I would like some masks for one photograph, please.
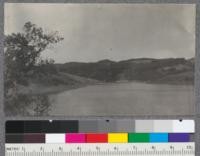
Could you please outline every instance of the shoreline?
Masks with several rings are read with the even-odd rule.
[[[150,84],[159,85],[179,85],[179,86],[183,85],[190,86],[194,86],[194,84],[192,83],[163,83],[147,81],[120,81],[116,82],[105,82],[90,84],[84,84],[70,85],[66,85],[48,86],[36,84],[32,84],[28,86],[18,86],[17,89],[19,94],[28,95],[45,95],[58,94],[58,93],[70,90],[81,88],[89,86],[100,85],[110,85],[126,83],[135,83],[133,82],[140,83]]]
[[[33,88],[35,89],[28,87],[23,87],[23,89],[19,89],[19,88],[17,89],[19,94],[28,95],[48,95],[55,94],[66,91],[70,90],[75,89],[81,88],[86,86],[88,85],[69,85],[71,86],[67,85],[51,86],[40,86],[42,85],[38,86],[38,88]],[[22,88],[21,86],[20,88]]]

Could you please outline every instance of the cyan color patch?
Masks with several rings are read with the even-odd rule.
[[[168,142],[168,133],[150,133],[150,142]]]

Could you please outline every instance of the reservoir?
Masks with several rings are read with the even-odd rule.
[[[123,116],[146,115],[190,115],[194,114],[195,103],[194,96],[194,87],[191,85],[178,85],[156,84],[151,84],[136,82],[128,82],[124,83],[112,83],[88,86],[76,89],[70,90],[55,94],[49,95],[49,100],[51,104],[51,108],[49,114],[58,116],[62,115],[69,116]]]

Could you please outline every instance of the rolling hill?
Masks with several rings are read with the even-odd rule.
[[[117,62],[109,60],[103,60],[96,62],[89,63],[77,62],[71,62],[63,64],[56,64],[56,67],[60,72],[67,73],[87,78],[89,78],[104,82],[130,81],[139,81],[155,83],[161,83],[184,84],[194,84],[194,59],[174,58],[160,59],[142,58],[139,59],[135,59],[125,60]]]
[[[151,83],[174,84],[190,84],[190,85],[194,83],[194,59],[187,60],[183,58],[154,59],[148,58],[141,58],[139,59],[134,59],[119,61],[103,60],[96,62],[89,63],[79,62],[71,62],[63,64],[53,64],[49,65],[41,66],[36,69],[35,73],[26,79],[27,85],[18,84],[18,89],[19,93],[24,94],[48,94],[62,91],[66,90],[100,83],[137,81]]]

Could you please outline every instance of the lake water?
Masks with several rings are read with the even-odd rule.
[[[102,116],[106,115],[110,116],[114,115],[116,116],[139,115],[190,115],[194,114],[194,90],[193,86],[187,85],[172,85],[154,84],[150,84],[134,82],[130,82],[126,83],[116,83],[97,85],[89,86],[77,89],[67,91],[49,96],[51,107],[50,115],[55,115],[78,116]]]

